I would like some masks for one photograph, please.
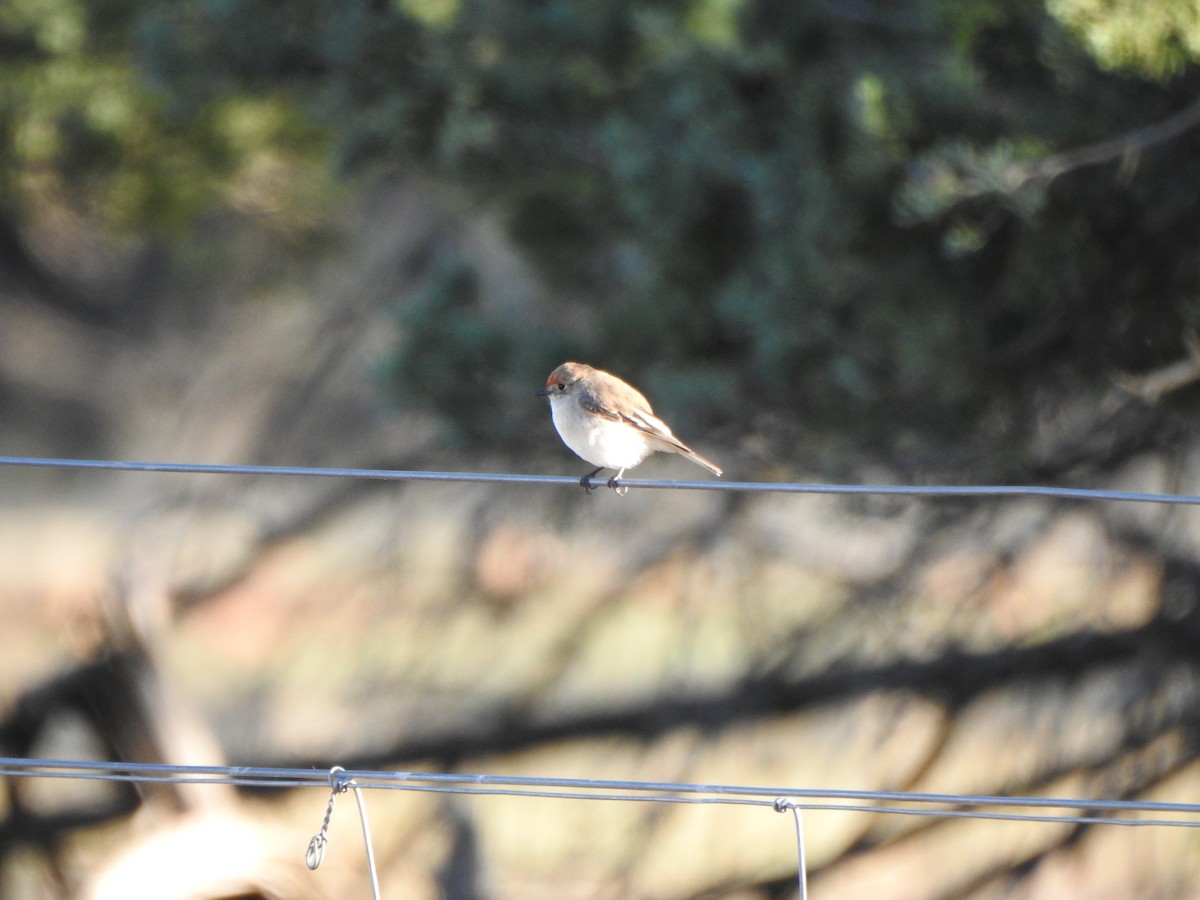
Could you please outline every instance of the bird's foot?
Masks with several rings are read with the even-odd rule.
[[[600,467],[586,474],[580,478],[580,484],[584,489],[586,493],[590,495],[594,489],[594,487],[590,482],[602,469],[604,467]]]
[[[620,496],[624,496],[628,491],[628,486],[620,485],[619,480],[625,471],[622,468],[619,472],[607,481],[607,486],[616,492]]]

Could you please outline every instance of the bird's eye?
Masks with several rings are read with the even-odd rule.
[[[556,386],[557,390],[561,392],[561,391],[565,390],[566,385],[565,384],[560,382]]]

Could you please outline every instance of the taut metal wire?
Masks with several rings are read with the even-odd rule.
[[[621,487],[662,490],[728,491],[750,493],[773,493],[894,496],[933,498],[1038,497],[1070,500],[1200,505],[1200,496],[1194,495],[1035,485],[946,485],[836,484],[713,480],[695,481],[639,479],[621,479]],[[0,467],[21,467],[129,472],[253,476],[342,478],[378,480],[562,486],[579,487],[579,479],[573,476],[320,467],[240,465],[19,457],[0,457]]]

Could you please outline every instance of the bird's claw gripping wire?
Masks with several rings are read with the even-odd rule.
[[[604,483],[618,495],[623,496],[628,493],[628,486],[621,484],[619,480],[625,469],[622,469]],[[594,491],[596,485],[592,484],[592,480],[605,467],[599,467],[581,477],[579,483],[589,495]]]

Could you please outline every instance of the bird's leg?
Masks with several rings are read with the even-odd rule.
[[[607,481],[607,486],[614,490],[617,494],[622,496],[626,494],[628,490],[628,486],[621,486],[618,482],[625,470],[624,466],[611,478]]]
[[[580,478],[580,484],[585,490],[589,494],[593,491],[593,487],[590,483],[590,479],[596,476],[605,467],[599,467],[594,470],[586,474]]]

